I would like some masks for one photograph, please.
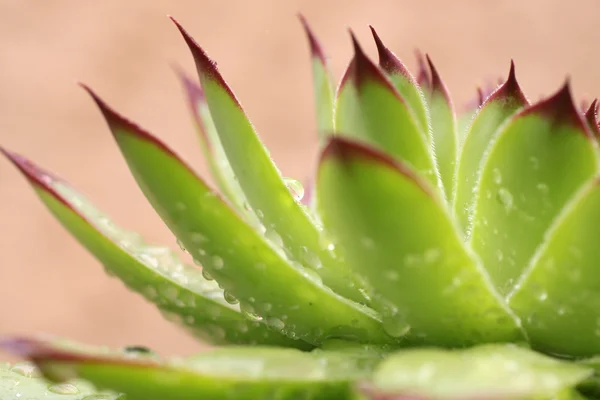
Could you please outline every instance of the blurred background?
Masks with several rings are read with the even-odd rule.
[[[174,61],[192,73],[193,62],[182,39],[166,15],[174,15],[219,64],[220,70],[233,88],[284,174],[303,179],[312,173],[317,155],[308,46],[295,14],[302,11],[325,47],[335,73],[339,78],[352,53],[347,28],[352,27],[370,55],[376,55],[367,26],[373,24],[387,44],[415,71],[414,48],[429,52],[459,107],[473,98],[476,86],[507,73],[511,57],[515,60],[520,83],[532,101],[553,92],[570,76],[578,100],[600,95],[599,4],[597,0],[416,1],[290,0],[100,0],[0,0],[0,144],[30,157],[71,182],[123,226],[142,232],[149,241],[177,247],[174,239],[154,213],[135,184],[99,112],[75,82],[81,80],[92,86],[113,106],[165,140],[203,175],[207,175],[181,89],[170,66]],[[102,268],[53,220],[15,169],[5,160],[0,158],[0,334],[45,332],[97,344],[116,346],[140,343],[162,352],[191,353],[203,346],[163,319],[155,308],[104,274]]]

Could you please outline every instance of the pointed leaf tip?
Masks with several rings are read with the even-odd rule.
[[[600,127],[598,124],[598,119],[597,117],[599,105],[598,103],[598,99],[594,99],[585,113],[584,117],[593,133],[598,137],[600,137]]]
[[[218,70],[216,62],[209,58],[205,51],[201,48],[195,40],[174,17],[169,17],[176,26],[183,37],[191,52],[195,62],[195,64],[199,74],[204,76],[213,81],[223,88],[227,93],[235,102],[239,106],[239,102],[227,83],[225,81]]]
[[[348,73],[353,72],[353,76],[356,86],[359,88],[366,82],[370,80],[375,81],[379,83],[393,92],[396,93],[395,89],[385,76],[383,72],[370,60],[363,50],[353,32],[349,29],[354,51],[354,57],[351,66],[348,70]]]
[[[418,67],[417,78],[417,83],[422,87],[431,87],[431,80],[429,75],[424,57],[420,50],[416,49],[414,51],[417,62]]]
[[[298,13],[297,16],[301,23],[308,39],[311,53],[311,56],[320,60],[323,65],[327,65],[327,60],[325,54],[321,45],[319,41],[318,41],[307,20],[301,13]]]
[[[422,183],[419,177],[410,169],[390,157],[386,154],[379,151],[374,148],[350,139],[347,139],[340,135],[331,138],[322,153],[320,162],[322,163],[329,159],[335,159],[339,160],[343,163],[350,163],[355,160],[360,159],[386,166],[397,171],[401,174],[406,176],[417,183],[426,193],[431,194],[427,188]]]
[[[516,75],[514,60],[511,59],[511,62],[508,77],[489,97],[488,101],[493,101],[500,100],[511,99],[515,100],[524,105],[529,105],[529,102],[519,85],[517,80]]]
[[[591,138],[592,134],[587,127],[574,102],[571,92],[570,82],[568,78],[561,88],[555,94],[543,99],[537,103],[532,105],[521,112],[521,115],[528,115],[535,114],[543,116],[549,119],[555,124],[559,124],[570,125],[581,132],[586,136]]]
[[[448,104],[453,104],[448,90],[446,86],[443,82],[441,78],[429,55],[426,53],[425,57],[428,64],[431,76],[430,84],[432,93],[437,92],[444,96]]]
[[[174,155],[173,151],[170,149],[161,141],[153,135],[138,125],[117,112],[113,109],[103,100],[88,86],[82,83],[78,83],[92,98],[100,110],[116,140],[118,140],[119,134],[125,134],[134,135],[140,138],[148,141],[152,143],[168,153]]]
[[[377,48],[379,60],[379,64],[381,68],[390,74],[400,74],[408,78],[412,81],[412,77],[406,67],[401,61],[389,48],[385,46],[379,35],[373,26],[369,25],[371,31]]]

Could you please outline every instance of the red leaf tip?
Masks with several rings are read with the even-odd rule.
[[[4,148],[0,147],[0,152],[19,169],[20,172],[32,183],[42,187],[53,192],[51,185],[53,182],[60,181],[60,179],[49,172],[43,169],[35,164],[27,158],[19,154],[10,151]]]
[[[379,64],[381,68],[389,74],[398,74],[402,75],[412,81],[414,81],[414,79],[406,67],[396,55],[390,50],[384,44],[380,37],[376,31],[373,26],[369,25],[371,31],[377,48],[379,60]]]
[[[308,23],[306,18],[300,13],[298,13],[297,16],[301,23],[308,39],[311,53],[311,56],[320,60],[323,65],[327,65],[327,59],[320,43],[317,39],[316,36],[310,27]]]
[[[562,87],[554,94],[523,110],[520,115],[526,115],[535,114],[543,116],[550,120],[555,124],[569,125],[580,131],[589,137],[593,137],[585,122],[576,107],[571,92],[570,80],[567,78]]]
[[[503,101],[509,100],[518,102],[522,105],[529,105],[529,102],[519,85],[516,76],[515,65],[514,60],[511,59],[511,62],[508,77],[504,83],[493,92],[487,101],[489,102],[498,100]]]
[[[443,82],[441,78],[429,55],[427,53],[425,56],[430,71],[431,77],[430,84],[432,94],[433,93],[437,92],[441,94],[445,99],[448,104],[453,104],[448,90],[446,86]]]
[[[89,87],[82,83],[78,84],[91,96],[103,115],[113,135],[117,141],[120,134],[124,134],[133,135],[139,138],[150,142],[169,154],[174,155],[173,151],[168,148],[165,144],[153,135],[135,123],[118,113],[113,109],[103,100]]]
[[[403,164],[398,162],[386,154],[372,147],[350,139],[345,138],[335,134],[329,141],[322,152],[320,160],[321,163],[329,158],[334,158],[341,161],[343,164],[347,164],[356,159],[360,159],[389,167],[397,171],[416,183],[428,195],[432,194],[430,190],[423,184],[418,176],[409,168]]]
[[[204,93],[200,85],[185,72],[182,67],[177,64],[172,64],[171,66],[173,70],[179,79],[185,91],[189,103],[194,109],[197,103],[205,101]]]
[[[239,102],[228,85],[227,84],[218,70],[216,62],[209,58],[205,51],[201,48],[195,40],[174,17],[169,17],[176,26],[183,37],[191,52],[199,75],[213,81],[223,88],[235,103],[239,106]]]
[[[418,67],[417,78],[417,83],[423,88],[431,88],[431,79],[429,75],[424,57],[420,50],[416,49],[414,51],[417,62]]]
[[[396,90],[391,83],[386,77],[379,67],[372,62],[364,52],[353,32],[349,30],[354,51],[354,57],[346,74],[347,75],[353,75],[356,85],[359,89],[366,81],[376,81],[397,95]],[[346,81],[347,76],[346,75],[342,81]]]
[[[599,105],[598,103],[598,99],[594,99],[587,110],[584,115],[585,120],[587,121],[588,125],[591,130],[596,136],[596,137],[600,137],[600,126],[598,125],[598,121],[597,117]]]

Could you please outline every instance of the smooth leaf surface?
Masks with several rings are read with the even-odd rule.
[[[102,392],[98,392],[91,384],[81,381],[70,381],[62,383],[52,383],[43,378],[41,373],[34,364],[27,362],[20,362],[12,364],[0,362],[0,399],[7,400],[17,400],[21,399],[26,400],[127,400],[124,395],[117,394],[106,391]]]
[[[512,64],[507,81],[495,91],[483,104],[476,114],[465,138],[460,154],[457,170],[456,189],[454,203],[454,212],[463,232],[467,234],[473,213],[474,201],[476,193],[475,189],[479,180],[482,165],[488,148],[493,141],[503,123],[519,109],[529,104],[525,96],[521,90],[516,79],[514,64]]]
[[[313,84],[313,91],[315,110],[317,118],[317,127],[321,146],[325,145],[327,136],[335,131],[334,122],[334,117],[335,85],[330,69],[329,70],[327,59],[322,47],[304,17],[301,14],[299,17],[305,31],[310,47]]]
[[[582,382],[593,374],[592,368],[551,358],[529,350],[511,345],[485,345],[465,350],[419,349],[401,351],[391,356],[379,365],[374,375],[373,382],[374,390],[392,395],[396,394],[414,398],[453,399],[475,399],[479,398],[512,399],[552,398]]]
[[[598,169],[597,145],[572,102],[569,87],[565,86],[553,96],[523,110],[506,124],[491,147],[481,175],[475,209],[471,245],[478,254],[497,288],[504,294],[508,293],[527,265],[552,222],[567,203],[584,184],[595,176]]]
[[[451,203],[454,195],[454,183],[457,155],[458,141],[457,130],[454,107],[451,100],[448,90],[439,75],[428,56],[427,57],[431,72],[431,86],[428,104],[431,124],[431,138],[432,146],[434,150],[437,167],[443,185],[445,196],[448,202]]]
[[[448,346],[461,346],[493,341],[513,341],[522,337],[515,319],[494,291],[484,272],[463,244],[442,201],[409,168],[368,147],[336,137],[330,143],[321,159],[318,181],[319,210],[327,230],[331,232],[335,242],[348,252],[347,262],[369,281],[374,299],[373,303],[383,315],[385,328],[392,336],[405,337],[408,342]]]
[[[248,223],[260,230],[261,225],[256,215],[250,207],[230,165],[220,140],[205,97],[199,85],[195,82],[181,70],[176,70],[186,94],[187,101],[204,155],[206,159],[212,175],[221,192],[224,196],[244,218]]]
[[[240,347],[207,351],[193,357],[165,359],[131,356],[94,349],[83,350],[54,345],[50,342],[31,339],[14,339],[4,342],[2,346],[34,361],[48,378],[56,381],[76,377],[87,380],[99,387],[107,388],[127,394],[127,400],[143,400],[234,399],[238,400],[275,398],[280,399],[349,399],[351,394],[351,383],[356,379],[365,377],[371,368],[362,369],[350,356],[343,362],[344,355],[340,353],[306,353],[291,349],[263,347]]]
[[[429,138],[429,112],[426,104],[425,97],[415,78],[401,61],[390,49],[386,47],[374,28],[370,26],[371,31],[377,47],[379,59],[379,66],[386,74],[402,98],[412,111],[421,130]]]
[[[322,283],[318,275],[296,263],[289,263],[279,248],[268,244],[262,236],[248,225],[182,161],[175,154],[156,138],[114,112],[97,97],[93,95],[105,117],[120,149],[140,187],[159,215],[188,251],[219,283],[225,290],[240,301],[243,312],[253,319],[263,320],[273,329],[284,333],[294,339],[301,339],[316,345],[326,338],[336,337],[365,342],[383,343],[393,341],[382,329],[378,315],[370,309],[337,295]]]
[[[598,181],[594,181],[585,188],[573,202],[569,204],[553,225],[544,244],[538,251],[509,299],[509,304],[521,318],[534,347],[543,351],[574,356],[590,356],[600,354],[600,277],[598,273],[600,262],[600,253],[596,233],[600,224],[600,188]]]
[[[321,233],[309,214],[290,192],[281,175],[242,109],[240,104],[218,71],[215,65],[187,32],[177,24],[189,47],[194,58],[210,112],[229,162],[250,205],[267,230],[267,237],[273,242],[281,246],[288,257],[317,272],[324,282],[336,292],[355,301],[365,301],[358,284],[350,272],[328,247],[326,240]]]
[[[339,90],[336,105],[336,129],[339,135],[362,141],[383,151],[395,158],[410,165],[427,179],[435,188],[439,184],[432,154],[429,149],[427,136],[428,132],[421,130],[412,111],[393,85],[381,70],[367,58],[357,41],[353,38],[355,55],[346,73]]]
[[[116,225],[104,214],[97,209],[83,196],[64,181],[43,170],[22,156],[7,152],[7,156],[24,174],[44,204],[65,228],[93,255],[103,264],[107,273],[118,278],[131,290],[137,292],[156,305],[168,319],[181,325],[196,336],[215,344],[267,344],[308,349],[311,345],[290,339],[278,332],[271,330],[263,323],[246,319],[242,314],[238,305],[230,304],[225,300],[223,291],[215,281],[209,281],[204,278],[200,269],[184,264],[174,252],[167,248],[146,244],[138,234],[124,230]]]

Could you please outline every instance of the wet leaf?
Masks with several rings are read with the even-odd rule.
[[[352,357],[337,353],[306,353],[291,349],[260,347],[239,347],[207,351],[189,358],[174,358],[165,360],[143,357],[132,357],[114,352],[100,351],[96,349],[83,350],[59,346],[50,342],[31,339],[12,339],[1,344],[4,348],[17,353],[34,361],[48,378],[58,381],[75,377],[87,380],[99,387],[109,388],[126,394],[128,400],[147,400],[228,399],[260,399],[264,398],[291,399],[350,399],[352,381],[365,377],[371,368],[359,366]]]
[[[310,48],[313,82],[313,89],[315,109],[317,117],[317,126],[321,145],[325,145],[327,136],[334,131],[334,110],[335,84],[330,70],[329,69],[327,59],[322,47],[308,24],[307,20],[302,15],[298,15],[306,33]]]
[[[501,86],[487,99],[476,113],[466,137],[460,153],[460,157],[457,170],[456,189],[454,204],[454,212],[461,227],[465,233],[468,231],[472,216],[477,185],[480,177],[482,164],[487,153],[487,149],[494,140],[504,122],[519,109],[529,104],[518,84],[513,63],[511,63],[510,73],[505,83]]]
[[[492,145],[482,170],[476,198],[471,245],[478,254],[497,288],[504,294],[508,293],[527,265],[552,222],[578,190],[596,174],[598,168],[597,145],[572,102],[569,88],[567,84],[551,97],[522,110],[506,124]]]
[[[22,399],[25,400],[126,400],[125,396],[107,391],[98,392],[91,384],[78,380],[74,380],[58,384],[50,382],[43,378],[41,373],[34,364],[27,362],[20,362],[12,364],[0,362],[0,398],[4,400]]]
[[[184,264],[174,252],[167,248],[146,244],[138,234],[124,230],[116,225],[66,182],[50,174],[23,157],[13,153],[5,152],[8,157],[20,170],[32,185],[36,193],[45,205],[64,227],[93,255],[103,264],[106,271],[121,280],[129,289],[138,293],[157,306],[169,320],[176,322],[198,337],[216,344],[269,344],[308,349],[312,346],[300,341],[295,341],[269,328],[263,323],[246,319],[241,313],[239,305],[229,304],[224,298],[224,294],[215,281],[209,281],[204,278],[200,269]]]
[[[185,248],[219,283],[225,290],[241,302],[242,311],[251,319],[263,320],[273,329],[284,333],[294,339],[301,339],[316,345],[326,338],[337,337],[366,342],[384,343],[392,340],[382,329],[378,315],[370,309],[337,295],[322,283],[320,277],[311,270],[296,263],[288,262],[278,247],[270,244],[257,232],[248,225],[175,154],[155,137],[113,111],[100,99],[90,91],[102,112],[136,181],[154,208]]]
[[[400,351],[382,362],[374,374],[372,391],[390,395],[400,395],[413,398],[456,399],[494,398],[499,399],[522,399],[562,397],[564,391],[572,388],[592,375],[593,371],[585,366],[548,357],[532,351],[512,345],[485,345],[465,350],[419,349]]]
[[[454,183],[457,156],[458,138],[454,107],[451,100],[448,90],[442,81],[439,74],[430,60],[429,55],[427,58],[431,73],[431,86],[429,96],[429,111],[431,124],[432,146],[434,150],[437,167],[444,189],[445,197],[451,204],[454,193]]]
[[[346,72],[339,90],[336,107],[336,134],[366,143],[383,151],[395,158],[408,164],[416,170],[435,186],[439,184],[434,164],[434,160],[429,148],[428,132],[423,132],[419,126],[413,112],[391,82],[379,68],[369,60],[354,37],[353,38],[355,55]]]
[[[383,316],[385,329],[395,337],[405,337],[409,343],[424,343],[448,346],[461,346],[484,342],[517,340],[522,336],[515,319],[486,279],[485,273],[464,245],[444,205],[438,195],[409,168],[370,148],[342,138],[334,138],[323,153],[318,174],[318,205],[326,229],[331,232],[335,242],[348,252],[347,262],[366,278],[374,298],[373,303]]]
[[[509,298],[510,305],[521,318],[528,333],[532,345],[537,349],[557,354],[567,354],[573,356],[589,356],[600,354],[600,278],[598,271],[600,256],[596,233],[600,222],[600,187],[597,180],[587,186],[565,209],[553,224],[543,244],[538,250]]]
[[[318,227],[300,202],[290,192],[284,180],[233,93],[218,71],[215,64],[180,25],[176,23],[193,55],[209,109],[220,139],[228,159],[248,202],[267,230],[267,237],[284,249],[288,257],[317,273],[329,287],[339,294],[356,301],[366,301],[361,294],[359,285],[343,263],[325,246]]]

